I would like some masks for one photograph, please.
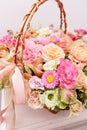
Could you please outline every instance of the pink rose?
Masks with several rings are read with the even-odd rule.
[[[71,64],[73,63],[69,61],[64,59],[61,59],[60,61],[60,65],[58,66],[58,70],[57,70],[59,78],[60,84],[61,87],[65,87],[67,89],[73,89],[75,86],[76,79],[78,75],[78,72],[76,67],[74,66],[76,65]]]

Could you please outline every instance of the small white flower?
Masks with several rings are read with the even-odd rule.
[[[55,60],[51,60],[47,62],[43,65],[43,69],[46,71],[47,70],[56,70],[57,68],[57,64],[58,66],[59,62]]]
[[[40,35],[46,36],[52,33],[52,30],[49,29],[49,27],[45,27],[47,28],[42,28],[37,31],[39,34]]]

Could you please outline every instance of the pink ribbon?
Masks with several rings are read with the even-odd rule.
[[[15,100],[16,104],[24,104],[26,100],[25,91],[25,85],[23,77],[19,68],[17,66],[15,69],[15,72],[12,77],[13,89],[14,90]]]
[[[0,60],[0,81],[4,79],[6,77],[8,77],[12,79],[12,86],[11,87],[13,88],[13,92],[15,93],[12,94],[13,96],[11,100],[14,100],[16,104],[24,104],[26,100],[25,85],[24,79],[20,70],[17,66],[16,68],[16,65],[12,63],[10,63],[1,59]],[[2,118],[3,115],[6,111],[9,106],[9,105],[7,107],[0,111],[0,122],[4,121],[3,120],[3,116]],[[10,104],[11,101],[9,101],[9,104]]]

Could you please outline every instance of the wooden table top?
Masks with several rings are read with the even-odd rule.
[[[45,109],[42,109],[34,110],[30,108],[26,105],[16,105],[15,109],[16,113],[16,125],[15,130],[87,130],[87,110],[83,110],[80,114],[79,116],[71,116],[69,119],[68,115],[69,117],[69,113],[68,109],[67,111],[61,111],[56,114],[54,114]],[[5,102],[4,99],[4,93],[2,93],[1,108],[3,108]],[[5,122],[0,126],[0,130],[6,130],[6,126]],[[9,98],[9,95],[7,95],[5,96]],[[11,114],[9,117],[10,118]],[[7,101],[7,98],[6,99]]]
[[[17,106],[16,107],[16,130],[69,130],[67,129],[71,130],[72,127],[74,129],[72,130],[77,130],[76,128],[80,125],[80,128],[82,127],[82,129],[79,129],[80,130],[87,130],[87,110],[85,110],[81,113],[80,114],[79,116],[73,116],[69,118],[68,115],[69,117],[69,111],[61,111],[56,114],[51,113],[47,110],[45,109],[37,110],[33,110],[28,107],[29,106],[24,105],[20,106],[21,105]],[[85,128],[83,129],[83,127],[86,127],[86,129]]]

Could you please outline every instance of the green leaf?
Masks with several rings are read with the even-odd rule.
[[[69,59],[69,53],[66,53],[65,58],[65,59]]]
[[[87,110],[87,100],[85,100],[84,105],[84,106]]]
[[[87,66],[84,66],[83,71],[86,76],[87,76]]]
[[[58,105],[57,107],[56,105],[54,108],[54,111],[58,111],[59,109]]]
[[[24,63],[24,72],[26,72],[32,74],[32,70],[30,68],[29,63]]]
[[[9,79],[8,78],[4,78],[1,82],[0,80],[0,90],[4,88],[4,86],[9,84]]]
[[[64,93],[63,95],[62,91],[60,91],[60,102],[62,102],[66,104],[69,104],[69,100],[68,102],[67,98],[65,98]]]
[[[60,102],[59,107],[61,109],[65,109],[68,105],[63,102]]]
[[[49,100],[52,100],[54,95],[53,94],[49,94],[48,97]]]
[[[8,54],[4,57],[2,58],[7,61],[8,61],[12,59],[13,58],[9,55],[11,54]]]
[[[0,85],[0,90],[4,89],[3,88],[3,85],[1,83]]]
[[[87,90],[85,90],[85,96],[87,96]]]

